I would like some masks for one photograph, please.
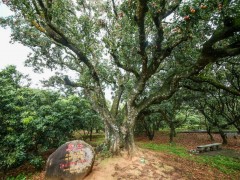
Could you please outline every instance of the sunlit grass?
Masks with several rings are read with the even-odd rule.
[[[166,152],[168,153],[177,155],[181,157],[188,157],[190,156],[186,149],[183,147],[178,146],[174,144],[164,144],[148,143],[138,143],[139,146],[143,148],[148,149],[159,151]]]
[[[206,164],[210,166],[218,169],[225,174],[238,173],[240,172],[240,161],[233,158],[228,157],[220,155],[212,156],[203,155],[201,156],[196,155],[192,155],[183,147],[173,144],[161,144],[151,143],[139,142],[138,145],[142,148],[154,150],[176,155],[183,158],[193,161],[203,164]]]
[[[199,161],[201,163],[209,164],[209,165],[218,169],[226,174],[230,174],[232,173],[239,172],[240,170],[240,161],[233,158],[228,157],[220,155],[212,156],[208,156],[204,155],[206,156],[198,156],[197,161]]]

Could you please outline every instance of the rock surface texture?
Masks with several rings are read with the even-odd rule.
[[[45,179],[48,180],[80,180],[87,176],[91,171],[93,166],[95,154],[93,147],[83,141],[79,140],[74,140],[76,141],[71,141],[64,144],[58,148],[55,152],[50,155],[47,161]]]

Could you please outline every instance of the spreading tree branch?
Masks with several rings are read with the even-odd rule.
[[[110,111],[113,117],[116,117],[118,113],[119,105],[124,89],[124,86],[122,85],[120,85],[117,91],[113,100],[112,107],[111,106],[111,111]]]
[[[140,76],[138,72],[134,69],[130,67],[128,67],[124,65],[120,62],[118,57],[114,51],[113,50],[109,53],[111,54],[116,65],[120,68],[126,71],[127,72],[133,73],[138,80]]]
[[[116,18],[117,19],[118,19],[117,6],[116,8],[115,0],[112,0],[113,11]]]
[[[230,93],[235,95],[240,96],[240,92],[239,91],[226,86],[215,80],[209,77],[193,76],[195,77],[189,77],[189,79],[195,82],[200,83],[207,83],[219,89],[222,89]]]
[[[139,49],[140,49],[139,53],[142,57],[142,73],[146,73],[147,68],[148,58],[146,52],[146,40],[145,23],[145,17],[148,10],[147,4],[148,0],[139,0],[136,12],[137,22],[139,34]]]
[[[208,64],[212,62],[214,62],[221,58],[225,57],[229,57],[237,55],[239,55],[240,53],[239,41],[228,46],[223,49],[215,49],[213,46],[218,42],[233,36],[234,34],[235,33],[240,31],[240,24],[239,17],[236,17],[236,18],[232,20],[232,22],[230,26],[226,25],[224,27],[220,26],[216,29],[212,35],[203,45],[201,56],[198,60],[195,67],[195,72],[194,70],[193,74],[197,74],[198,73]]]

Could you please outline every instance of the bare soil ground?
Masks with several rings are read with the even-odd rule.
[[[240,179],[240,174],[231,177],[223,173],[216,169],[211,167],[204,164],[201,164],[172,155],[148,150],[139,149],[138,153],[136,153],[134,157],[130,158],[125,155],[122,156],[104,160],[99,162],[94,166],[93,171],[85,180],[103,180],[107,179],[112,180],[125,180],[132,179],[147,180],[170,179],[174,180],[179,179],[197,179],[201,180],[222,179]],[[175,139],[175,143],[188,149],[196,149],[197,146],[212,143],[206,133],[179,133]],[[236,139],[232,137],[228,139],[228,145],[224,146],[224,149],[220,151],[214,151],[205,153],[203,154],[215,155],[219,155],[219,154],[231,157],[238,158],[240,157],[240,136],[236,138]],[[159,144],[167,144],[169,140],[168,133],[164,132],[158,132],[155,136],[153,142]],[[144,135],[136,138],[136,141],[147,142],[149,141]],[[221,142],[221,137],[217,134],[213,134],[215,142]],[[142,162],[143,158],[146,161]]]
[[[99,158],[96,160],[93,168],[92,173],[85,178],[87,180],[129,180],[133,179],[144,180],[153,180],[168,179],[175,180],[186,179],[193,180],[191,179],[211,180],[218,179],[222,180],[229,179],[240,179],[240,173],[235,175],[231,177],[223,173],[216,169],[204,164],[200,164],[193,161],[181,158],[177,156],[168,154],[161,152],[157,152],[139,148],[135,155],[131,157],[127,156],[127,154],[123,152],[122,156],[103,159]],[[190,149],[194,149],[199,145],[211,143],[207,134],[203,133],[180,133],[175,139],[176,144],[183,146],[190,150]],[[225,152],[224,156],[225,155],[234,155],[234,157],[239,157],[240,149],[240,138],[238,135],[237,139],[233,138],[234,137],[228,139],[229,143],[226,147],[225,145],[223,151],[213,151],[211,155]],[[168,143],[168,134],[161,132],[156,134],[153,143],[163,144]],[[44,180],[44,171],[43,171],[31,176],[31,179],[36,180]],[[148,142],[148,139],[144,136],[138,136],[135,141]],[[27,172],[32,168],[28,166],[30,169],[22,167],[19,167],[23,170],[16,169],[15,173],[16,172]],[[215,142],[221,142],[220,136],[214,133]]]
[[[197,179],[201,180],[222,179],[231,179],[230,177],[224,174],[213,168],[204,165],[200,165],[194,162],[183,159],[176,156],[148,150],[139,149],[139,150],[134,157],[130,158],[126,155],[105,160],[94,166],[93,171],[85,180],[137,180],[135,179],[144,180],[178,180]],[[144,163],[142,160],[144,157]]]
[[[125,152],[122,156],[104,159],[105,160],[97,160],[95,163],[91,174],[89,174],[84,180],[147,180],[204,180],[213,180],[217,179],[222,180],[232,179],[231,177],[221,172],[214,168],[208,166],[184,159],[178,157],[173,155],[166,154],[159,152],[155,152],[148,150],[139,149],[137,153],[133,157],[129,157]],[[36,180],[44,180],[44,171],[35,175],[30,178]],[[234,179],[239,180],[240,176],[236,175]],[[142,161],[144,158],[144,162]]]
[[[175,168],[164,163],[162,163],[162,157],[159,155],[157,155],[153,152],[144,150],[140,150],[131,158],[124,154],[120,157],[110,158],[112,159],[107,159],[94,166],[93,171],[96,173],[91,173],[85,180],[103,180],[110,179],[108,180],[123,179],[172,179],[170,178],[179,179],[183,179],[179,173]]]
[[[207,144],[213,143],[210,139],[207,133],[179,133],[174,139],[174,143],[176,143],[176,144],[184,147],[190,150],[192,149],[196,149],[197,146]],[[223,146],[224,149],[230,149],[235,150],[240,152],[240,135],[239,135],[235,137],[229,137],[228,140],[228,144]],[[168,132],[157,132],[154,137],[153,142],[155,143],[166,144],[170,141],[169,140]],[[212,134],[214,138],[214,142],[222,142],[221,136],[218,134]],[[149,141],[146,136],[143,135],[141,136],[136,137],[136,141]]]

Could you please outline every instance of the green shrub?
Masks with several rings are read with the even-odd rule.
[[[101,126],[101,122],[96,112],[92,110],[89,102],[85,99],[73,95],[63,96],[60,93],[51,91],[32,89],[26,86],[21,86],[22,75],[16,71],[15,67],[11,66],[0,72],[0,147],[1,151],[0,156],[0,171],[5,172],[13,168],[20,166],[23,162],[28,161],[38,169],[42,167],[43,161],[40,156],[42,152],[48,149],[55,148],[72,138],[73,131],[84,129],[92,129]]]
[[[25,174],[20,174],[16,177],[7,177],[7,179],[5,180],[27,180],[27,178]]]
[[[42,157],[40,156],[33,156],[30,161],[30,165],[31,163],[37,170],[42,169],[42,167],[44,163],[44,161]]]

